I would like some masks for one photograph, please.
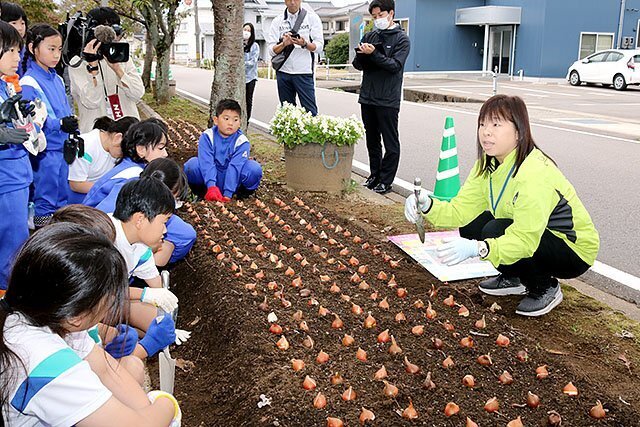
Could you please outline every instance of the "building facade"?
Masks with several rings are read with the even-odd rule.
[[[246,0],[244,4],[244,22],[253,24],[256,32],[256,41],[260,47],[260,58],[264,60],[269,59],[265,38],[273,20],[278,15],[284,13],[285,5],[283,0]],[[323,33],[326,43],[337,34],[349,31],[350,14],[357,8],[368,4],[364,2],[353,6],[343,7],[336,7],[331,0],[315,0],[303,2],[303,7],[314,9],[323,22]],[[196,57],[195,1],[188,5],[184,5],[182,10],[187,12],[186,18],[181,21],[173,46],[172,57],[174,61],[183,63],[195,61]],[[213,51],[214,29],[212,7],[211,0],[197,0],[197,9],[200,32],[201,59],[213,59]]]
[[[500,73],[514,75],[522,71],[525,76],[542,77],[564,77],[571,63],[599,50],[614,48],[640,48],[638,37],[640,30],[640,0],[396,0],[396,17],[407,22],[412,48],[405,67],[405,71],[490,71],[497,68]]]

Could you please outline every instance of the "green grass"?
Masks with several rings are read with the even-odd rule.
[[[165,104],[157,104],[153,98],[152,93],[146,93],[143,97],[143,101],[164,118],[182,119],[197,124],[206,128],[208,120],[208,111],[203,108],[198,106],[190,101],[181,97],[177,96],[172,97],[169,103]]]
[[[251,145],[252,155],[256,156],[262,163],[264,172],[264,182],[273,183],[283,182],[285,178],[285,164],[281,159],[283,152],[282,146],[275,142],[271,136],[263,133],[252,133],[248,135]]]

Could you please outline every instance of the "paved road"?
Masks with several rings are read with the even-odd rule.
[[[640,144],[631,139],[598,135],[586,130],[582,132],[567,128],[560,122],[553,126],[533,118],[532,123],[534,136],[540,147],[554,159],[574,186],[592,216],[601,235],[601,248],[599,261],[635,276],[640,276],[640,263],[636,260],[640,250],[640,217],[637,210],[640,205]],[[406,102],[401,106],[400,121],[400,131],[402,151],[398,177],[411,182],[415,176],[422,176],[424,188],[433,188],[443,126],[446,115],[454,118],[462,180],[468,174],[476,158],[475,135],[477,112],[455,106],[410,103]],[[356,94],[317,89],[319,112],[340,116],[359,115],[360,111]],[[204,98],[209,99],[212,72],[172,66],[178,88]],[[253,117],[264,122],[269,122],[278,104],[275,81],[259,80],[255,91]],[[365,144],[359,144],[356,148],[355,159],[368,164]]]
[[[634,123],[638,126],[634,129],[635,135],[640,136],[640,125],[638,112],[640,108],[640,86],[629,86],[626,91],[617,91],[613,89],[600,86],[588,86],[584,85],[577,87],[570,86],[568,82],[560,80],[548,81],[544,84],[529,82],[511,81],[498,79],[498,91],[520,96],[525,100],[529,108],[541,114],[542,110],[554,113],[560,119],[569,119],[588,115],[597,117],[606,116],[609,121]],[[485,100],[492,95],[492,81],[485,79],[463,79],[459,77],[446,79],[417,77],[405,78],[404,89],[410,89],[448,94],[466,98]]]

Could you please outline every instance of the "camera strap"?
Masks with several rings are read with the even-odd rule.
[[[118,86],[116,83],[116,90],[114,94],[108,95],[105,82],[105,75],[103,72],[101,62],[98,62],[99,70],[102,77],[102,83],[103,91],[105,96],[105,100],[108,104],[109,108],[107,112],[108,116],[114,120],[118,120],[124,116],[118,92]]]

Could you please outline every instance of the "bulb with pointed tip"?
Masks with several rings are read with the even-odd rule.
[[[387,377],[387,372],[385,366],[383,365],[374,375],[374,379],[377,380],[382,380]]]
[[[361,413],[359,417],[359,421],[361,426],[365,426],[366,425],[368,421],[372,421],[375,420],[375,416],[373,412],[363,407]]]
[[[413,420],[418,418],[418,413],[415,409],[412,403],[412,399],[408,399],[410,400],[409,406],[402,412],[402,417],[406,419]]]
[[[391,338],[392,343],[388,350],[390,354],[395,355],[402,353],[402,349],[397,344],[394,337],[392,335]]]
[[[313,406],[318,409],[321,409],[325,407],[327,403],[325,396],[320,392],[315,396],[315,397],[313,401]]]
[[[572,382],[569,382],[563,389],[563,393],[569,396],[574,396],[578,395],[578,389],[574,386]]]
[[[447,417],[450,417],[457,414],[458,413],[460,409],[458,405],[453,402],[449,402],[446,406],[444,412]]]
[[[606,417],[606,411],[603,406],[601,402],[598,400],[595,406],[594,406],[590,409],[589,414],[592,418],[597,419],[602,419]]]
[[[385,386],[383,390],[384,395],[391,398],[397,396],[398,392],[399,391],[397,387],[385,380],[384,382]]]
[[[499,410],[499,403],[496,397],[493,397],[486,402],[484,408],[487,412],[491,413],[495,412]]]
[[[416,374],[420,372],[420,368],[416,365],[412,363],[408,360],[407,356],[405,356],[404,360],[404,364],[406,372],[412,374]]]

